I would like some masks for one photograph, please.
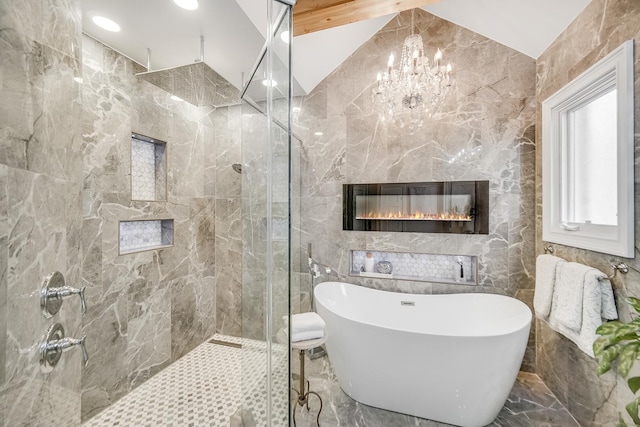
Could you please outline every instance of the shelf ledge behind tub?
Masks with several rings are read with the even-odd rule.
[[[350,250],[350,276],[428,282],[468,285],[477,285],[477,256],[463,255],[414,253],[387,251],[363,250]],[[386,274],[362,271],[367,253],[372,253],[375,267],[379,261],[390,261],[393,267],[392,273]],[[460,262],[462,263],[463,277],[459,278],[460,270]]]

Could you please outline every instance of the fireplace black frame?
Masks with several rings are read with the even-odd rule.
[[[489,181],[439,181],[437,182],[390,183],[343,184],[343,230],[394,232],[443,233],[464,234],[489,234]],[[356,196],[376,196],[378,195],[407,195],[470,195],[470,203],[469,220],[437,219],[422,220],[384,219],[361,219],[356,217]]]

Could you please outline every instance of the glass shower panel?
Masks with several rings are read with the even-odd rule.
[[[272,426],[287,425],[289,417],[289,341],[282,337],[278,338],[286,326],[283,319],[290,315],[290,262],[291,258],[290,213],[291,209],[289,187],[290,177],[291,127],[290,119],[291,103],[291,67],[290,52],[292,28],[291,7],[273,1],[276,20],[273,36],[270,64],[272,79],[278,82],[271,94],[270,105],[272,149],[272,219],[273,257],[271,261],[273,266],[272,297],[270,302],[271,308],[271,317],[266,320],[270,323],[267,339],[272,341],[271,362],[271,389],[269,395],[273,398],[270,405],[273,410],[271,414]]]
[[[291,98],[290,89],[290,43],[282,35],[286,30],[291,34],[291,7],[275,0],[270,6],[271,37],[242,97],[242,129],[243,187],[242,204],[243,230],[242,314],[243,353],[242,358],[243,420],[245,425],[268,426],[285,426],[289,424],[289,347],[284,320],[289,314],[290,229],[289,168],[291,138],[289,116]]]

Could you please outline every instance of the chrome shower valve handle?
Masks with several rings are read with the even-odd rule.
[[[47,344],[50,352],[52,348],[55,351],[60,351],[64,352],[75,346],[80,346],[82,351],[83,366],[86,366],[89,358],[85,343],[86,335],[85,335],[80,338],[66,337],[54,342]]]
[[[74,288],[66,285],[63,275],[57,271],[46,276],[41,292],[41,308],[45,317],[49,318],[56,314],[60,309],[64,298],[71,295],[79,295],[81,303],[81,310],[83,317],[86,312],[85,287],[79,288]]]
[[[41,344],[39,349],[40,355],[40,364],[42,373],[50,373],[59,361],[63,353],[76,346],[81,346],[84,367],[88,362],[89,358],[85,343],[86,335],[79,338],[65,337],[65,331],[61,324],[57,323],[50,327],[45,338]]]
[[[59,288],[50,288],[47,294],[48,298],[63,298],[72,295],[79,295],[81,303],[81,311],[82,315],[86,314],[85,287],[79,288],[75,288],[68,286],[64,286]]]

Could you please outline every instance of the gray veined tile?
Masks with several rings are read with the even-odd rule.
[[[82,374],[82,419],[87,419],[108,406],[128,392],[127,369],[125,354],[127,347],[127,297],[125,295],[100,302],[89,302],[88,310],[82,332],[87,335],[86,345],[90,356],[89,361]],[[110,366],[110,370],[105,370],[103,366]]]
[[[43,33],[42,37],[43,43],[77,60],[80,56],[81,35],[82,27],[82,13],[80,0],[47,0],[43,2],[44,6],[43,11]]]
[[[0,43],[3,53],[0,65],[3,76],[3,80],[0,86],[0,93],[4,102],[0,106],[0,158],[3,164],[18,168],[27,169],[27,147],[34,134],[34,124],[42,112],[40,88],[34,83],[43,77],[43,46],[36,42],[22,35],[18,32],[8,30],[0,32]]]
[[[368,406],[353,400],[344,393],[338,384],[327,356],[306,362],[305,370],[312,389],[321,395],[324,405],[320,417],[322,425],[377,427],[402,427],[410,425],[421,427],[448,426],[446,424]],[[503,408],[491,426],[500,427],[523,426],[538,427],[542,426],[555,427],[580,426],[566,409],[559,402],[537,375],[521,372]],[[314,424],[319,405],[313,406],[310,412],[296,408],[299,425],[305,426]],[[297,358],[292,358],[292,372],[297,373],[299,369]]]
[[[20,0],[13,2],[4,2],[0,3],[0,24],[2,28],[8,29],[25,37],[35,41],[42,41],[43,19],[45,2],[37,0]]]

